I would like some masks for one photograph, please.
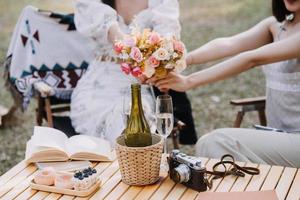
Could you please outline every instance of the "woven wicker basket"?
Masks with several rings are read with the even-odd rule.
[[[159,174],[161,158],[162,153],[163,149],[163,138],[156,134],[152,134],[152,141],[153,145],[145,147],[129,147],[125,146],[124,138],[123,135],[119,136],[116,141],[116,152],[120,170],[123,182],[129,185],[138,185],[138,186],[151,184],[155,182],[159,179]]]

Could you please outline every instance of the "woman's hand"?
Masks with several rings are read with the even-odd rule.
[[[126,36],[122,31],[117,23],[115,23],[109,28],[108,35],[108,40],[112,43],[114,44],[116,41],[117,40],[121,40],[125,38]]]
[[[171,89],[179,92],[183,92],[189,89],[190,89],[190,84],[188,76],[181,75],[174,72],[170,72],[165,78],[159,79],[155,77],[153,77],[147,80],[146,83],[156,86],[159,90],[164,91]]]
[[[143,75],[138,76],[137,78],[141,84],[145,84],[147,80],[147,77],[146,76],[142,74]]]

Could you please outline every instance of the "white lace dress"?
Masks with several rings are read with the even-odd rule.
[[[179,17],[179,8],[177,0],[148,0],[148,8],[137,14],[134,21],[130,25],[126,25],[122,17],[117,14],[116,11],[107,5],[95,0],[79,0],[75,2],[75,23],[78,31],[83,34],[94,39],[97,48],[95,52],[96,56],[95,60],[91,63],[87,71],[79,81],[72,95],[71,104],[71,112],[70,116],[76,132],[83,134],[97,136],[104,138],[114,144],[115,139],[120,135],[125,126],[124,120],[123,103],[124,95],[130,95],[130,92],[125,93],[136,80],[133,77],[125,75],[121,70],[119,65],[111,61],[101,61],[103,57],[108,58],[113,57],[112,46],[107,37],[107,32],[112,24],[118,23],[121,29],[126,33],[130,33],[130,28],[133,24],[141,28],[150,28],[158,32],[163,35],[175,35],[179,36],[180,32]],[[154,109],[154,97],[149,88],[144,88],[142,95],[143,106],[148,107],[146,115],[150,116]]]

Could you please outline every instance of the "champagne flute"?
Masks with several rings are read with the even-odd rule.
[[[164,140],[164,152],[166,155],[167,151],[167,138],[170,134],[173,128],[174,119],[173,118],[173,108],[172,99],[170,95],[160,95],[157,97],[156,104],[156,112],[157,130],[159,134],[163,136]],[[165,162],[163,162],[162,167],[163,169],[167,169],[168,168]]]

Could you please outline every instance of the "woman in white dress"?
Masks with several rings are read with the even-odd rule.
[[[113,1],[83,0],[77,0],[75,3],[75,22],[77,30],[81,33],[92,38],[97,46],[95,60],[90,65],[87,71],[78,83],[72,95],[71,102],[71,112],[70,116],[76,132],[83,134],[97,136],[104,138],[114,144],[115,139],[119,136],[125,127],[123,109],[123,96],[131,94],[124,92],[129,90],[131,84],[137,81],[134,77],[125,75],[121,70],[119,65],[114,60],[114,55],[112,45],[115,40],[124,38],[126,34],[131,33],[131,27],[136,26],[141,29],[150,28],[164,36],[171,35],[179,36],[180,32],[179,15],[179,6],[177,0],[117,0]],[[154,97],[150,89],[146,88],[143,92],[143,103],[145,107],[150,108],[146,111],[148,116],[153,113],[154,103]]]
[[[231,37],[216,39],[189,53],[187,60],[187,64],[203,63],[231,56],[234,56],[227,60],[209,68],[186,76],[171,73],[164,79],[158,81],[154,78],[148,82],[154,82],[159,89],[173,89],[177,91],[184,91],[228,78],[255,67],[264,65],[263,69],[266,77],[266,113],[268,126],[285,131],[284,132],[268,131],[250,129],[232,128],[218,129],[200,138],[196,145],[196,155],[201,156],[215,158],[219,158],[224,154],[230,153],[238,160],[259,163],[266,163],[274,165],[279,165],[296,167],[300,167],[300,51],[300,0],[272,0],[273,16],[265,19],[249,30]]]

